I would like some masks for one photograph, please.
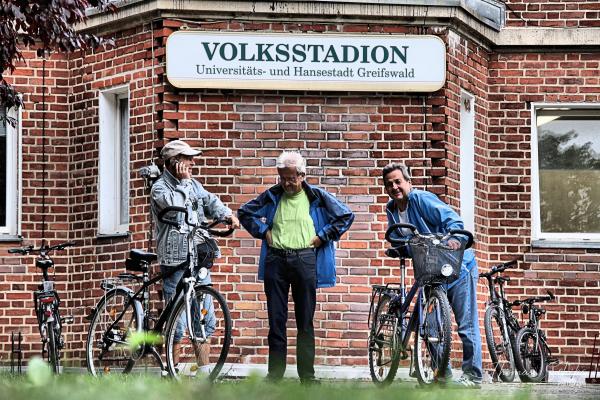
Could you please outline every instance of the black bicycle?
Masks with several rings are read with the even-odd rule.
[[[521,305],[522,313],[529,315],[529,319],[526,325],[519,330],[516,336],[515,343],[515,349],[519,349],[515,353],[515,362],[522,382],[540,382],[547,381],[549,372],[549,366],[558,362],[558,359],[552,357],[545,333],[539,326],[540,321],[540,317],[546,313],[545,309],[536,305],[536,303],[549,301],[553,301],[555,297],[552,292],[547,291],[547,296],[541,296],[533,297],[523,300],[518,300],[513,303],[516,305]]]
[[[12,248],[8,250],[9,253],[26,255],[31,254],[37,254],[36,262],[36,266],[42,270],[42,281],[33,295],[35,311],[42,343],[42,357],[48,361],[54,373],[60,373],[61,351],[64,347],[64,340],[62,334],[62,325],[73,322],[73,317],[69,315],[61,318],[60,309],[60,298],[57,291],[54,288],[54,281],[49,278],[48,270],[54,266],[54,261],[50,258],[50,254],[54,251],[59,251],[76,244],[73,242],[66,242],[54,246],[42,245],[38,248],[34,248],[33,245],[20,248]]]
[[[504,276],[499,276],[499,274],[512,267],[517,265],[517,259],[509,262],[493,266],[488,273],[480,273],[478,277],[487,279],[490,296],[486,309],[484,320],[486,339],[487,345],[494,368],[493,378],[501,380],[505,382],[513,382],[516,370],[514,345],[517,334],[521,327],[517,319],[513,313],[512,308],[515,304],[508,301],[505,296],[504,284],[510,281],[510,277]]]
[[[408,224],[394,224],[387,229],[385,237],[393,246],[385,252],[389,257],[400,258],[401,274],[401,282],[397,284],[377,285],[373,286],[369,316],[370,329],[368,347],[370,373],[373,381],[377,384],[390,384],[394,378],[401,360],[407,359],[411,350],[409,346],[410,337],[415,333],[413,356],[411,360],[411,375],[417,377],[419,384],[428,385],[437,382],[439,378],[443,378],[449,362],[451,335],[451,322],[450,307],[443,284],[452,282],[459,277],[464,250],[472,245],[473,239],[471,232],[463,230],[452,230],[447,235],[437,234],[425,235],[418,232],[415,226]],[[415,281],[407,294],[405,285],[406,277],[405,259],[412,257]],[[410,238],[397,238],[403,235],[400,229],[409,229],[412,233]],[[449,247],[449,240],[456,240],[461,244],[458,248]],[[417,298],[414,307],[409,310],[413,298]]]
[[[234,229],[224,231],[213,229],[219,224],[230,224],[228,220],[217,220],[210,224],[195,224],[190,222],[187,208],[171,206],[163,209],[157,217],[161,222],[175,226],[180,232],[187,233],[188,255],[186,261],[165,273],[150,278],[149,265],[158,258],[156,254],[133,249],[126,263],[127,270],[142,273],[138,275],[127,273],[103,281],[104,294],[88,318],[91,322],[87,339],[86,352],[87,368],[92,375],[154,370],[177,378],[181,376],[207,376],[211,381],[218,377],[227,357],[231,340],[232,323],[225,298],[214,287],[198,283],[197,279],[206,277],[213,261],[217,247],[212,236],[228,237]],[[150,286],[173,274],[178,270],[184,270],[183,275],[177,286],[175,295],[156,319],[152,317],[150,306]],[[183,214],[187,227],[182,227],[177,221],[177,213]],[[140,287],[135,291],[124,284],[128,281],[137,282]],[[166,356],[166,367],[163,362],[159,350],[164,344]],[[133,338],[143,337],[138,345]],[[156,340],[160,337],[160,345]]]

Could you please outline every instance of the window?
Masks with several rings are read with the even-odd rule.
[[[460,115],[460,213],[463,220],[465,229],[473,233],[475,228],[475,169],[474,156],[475,152],[474,133],[475,114],[474,110],[475,106],[474,102],[475,98],[472,94],[463,91],[461,94]]]
[[[600,241],[600,174],[600,104],[590,106],[580,105],[534,105],[532,107],[533,122],[532,137],[532,189],[533,239],[541,239],[575,241],[589,240]]]
[[[0,105],[0,215],[0,238],[14,236],[18,235],[20,232],[18,223],[20,210],[20,189],[19,185],[20,179],[19,157],[20,123],[19,113],[13,109],[8,110],[3,106]],[[6,119],[9,118],[15,121],[15,127]]]
[[[120,87],[101,92],[99,100],[99,133],[100,137],[99,154],[99,235],[128,234],[129,218],[129,120],[129,99],[127,87]]]

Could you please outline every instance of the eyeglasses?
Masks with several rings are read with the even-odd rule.
[[[284,183],[287,182],[292,183],[296,183],[301,179],[301,175],[297,175],[295,176],[287,177],[279,176],[279,178],[280,182]]]

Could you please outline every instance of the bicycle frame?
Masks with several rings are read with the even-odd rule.
[[[142,327],[144,331],[151,331],[157,333],[162,333],[163,327],[167,320],[176,302],[180,296],[186,295],[186,315],[191,316],[190,299],[194,292],[195,278],[184,276],[177,286],[176,293],[167,303],[154,326],[150,328],[150,309],[149,288],[156,283],[173,275],[183,267],[187,267],[190,261],[185,262],[173,268],[166,273],[160,273],[151,278],[146,270],[142,275],[143,282],[141,287],[134,293],[129,287],[123,286],[114,287],[109,290],[122,289],[129,293],[128,299],[123,309],[108,329],[107,332],[116,327],[130,307],[134,307],[134,302],[138,301],[142,304],[143,316]],[[188,326],[190,323],[188,319]]]
[[[537,307],[532,303],[529,310],[529,320],[526,326],[532,329],[534,333],[535,337],[535,348],[537,348],[540,342],[544,347],[546,351],[546,360],[548,361],[552,359],[550,349],[547,343],[546,337],[544,331],[540,329],[539,324],[540,320],[539,317],[545,313],[545,308]]]
[[[419,327],[423,325],[424,320],[420,312],[420,307],[424,295],[423,290],[427,287],[419,285],[416,281],[407,293],[406,291],[406,265],[405,258],[400,258],[401,276],[400,288],[391,288],[389,283],[385,286],[380,294],[386,293],[388,294],[397,293],[400,297],[400,301],[399,308],[393,310],[401,324],[395,328],[397,332],[400,328],[400,350],[402,359],[408,358],[407,348],[409,350],[409,343],[412,332],[417,332]],[[404,322],[406,314],[409,310],[413,299],[417,296],[415,305],[409,319],[408,323],[404,327]],[[372,297],[372,306],[380,301],[374,302]],[[371,313],[370,309],[369,316],[369,325],[370,323]]]

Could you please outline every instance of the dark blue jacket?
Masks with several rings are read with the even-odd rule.
[[[408,206],[407,211],[409,222],[416,227],[419,232],[424,234],[437,233],[447,234],[451,229],[464,229],[464,223],[460,217],[450,206],[439,199],[435,194],[425,191],[414,189],[408,194]],[[461,269],[461,278],[472,270],[476,265],[475,255],[472,249],[467,249],[464,253]],[[386,208],[389,226],[399,222],[398,210],[394,201],[390,200],[387,204]],[[460,279],[447,286],[450,288],[456,283],[460,281]]]
[[[303,187],[308,197],[310,204],[310,215],[313,221],[316,233],[324,243],[316,251],[317,287],[334,287],[336,282],[335,257],[335,250],[334,241],[339,240],[343,233],[348,230],[354,219],[354,215],[349,208],[323,189],[308,184],[303,181]],[[238,215],[240,222],[244,227],[254,238],[262,239],[262,243],[258,274],[259,280],[264,280],[264,274],[267,249],[267,243],[265,239],[266,232],[272,228],[274,217],[284,189],[278,184],[265,191],[255,199],[243,205],[238,211]]]

